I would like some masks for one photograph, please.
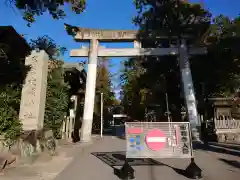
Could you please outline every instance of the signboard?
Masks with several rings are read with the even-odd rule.
[[[96,39],[101,40],[110,41],[115,40],[119,40],[124,41],[124,40],[128,41],[132,41],[137,38],[137,35],[138,31],[134,30],[110,30],[100,29],[82,28],[77,29],[79,30],[75,37],[75,39],[84,40]]]
[[[190,131],[190,126],[189,122],[127,122],[125,123],[126,143],[127,147],[126,148],[126,157],[129,158],[192,158],[192,143]]]

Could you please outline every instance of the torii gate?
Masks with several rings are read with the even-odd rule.
[[[195,127],[198,121],[195,95],[192,80],[188,54],[194,55],[195,54],[206,54],[206,48],[198,47],[200,48],[187,48],[186,40],[182,39],[180,41],[180,47],[162,48],[141,48],[141,43],[137,41],[137,37],[138,31],[132,30],[108,30],[100,29],[78,28],[78,31],[74,37],[76,41],[81,42],[90,42],[90,48],[84,48],[71,50],[70,55],[72,57],[88,57],[88,67],[85,98],[83,119],[81,131],[81,142],[87,142],[91,141],[91,134],[92,128],[93,116],[95,93],[96,81],[98,57],[122,57],[147,56],[157,56],[172,55],[179,56],[180,68],[184,90],[186,104],[187,106],[189,120],[193,128]],[[106,49],[101,47],[99,49],[99,42],[134,42],[134,48],[126,48],[116,49],[110,48]],[[158,37],[158,39],[167,39],[170,37]]]

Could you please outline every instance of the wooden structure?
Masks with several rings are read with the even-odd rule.
[[[81,124],[82,113],[81,108],[82,110],[82,103],[84,98],[86,81],[86,75],[87,75],[85,70],[83,64],[77,63],[66,63],[62,66],[64,67],[65,79],[63,79],[69,83],[71,88],[70,90],[70,94],[72,95],[70,99],[70,103],[68,111],[68,115],[65,118],[65,120],[62,126],[62,138],[63,138],[69,141],[72,141],[72,134],[74,130],[75,129],[79,130],[79,124]]]
[[[234,98],[209,98],[209,100],[212,104],[213,109],[214,113],[214,125],[215,133],[217,134],[219,142],[220,141],[240,141],[240,119],[238,119],[239,115],[238,113],[239,109],[236,105],[233,99]]]

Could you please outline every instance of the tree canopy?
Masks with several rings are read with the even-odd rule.
[[[211,13],[203,9],[200,4],[191,4],[185,1],[179,0],[160,0],[156,1],[148,0],[135,0],[135,6],[138,11],[138,15],[134,19],[135,24],[139,26],[140,36],[146,37],[151,37],[154,39],[159,36],[163,36],[163,35],[171,37],[175,36],[179,37],[180,36],[190,36],[195,37],[200,35],[205,32],[208,28],[210,23],[211,17]]]
[[[60,19],[65,18],[66,14],[63,8],[64,4],[69,4],[71,8],[71,10],[77,14],[79,14],[83,12],[86,6],[86,1],[84,0],[6,0],[11,4],[12,4],[23,13],[23,19],[27,21],[29,26],[36,20],[36,16],[40,16],[44,14],[42,13],[49,12],[53,19]]]
[[[57,59],[67,51],[66,47],[58,46],[52,38],[46,35],[45,36],[41,36],[36,38],[37,39],[31,39],[29,45],[30,45],[32,49],[44,50],[49,56],[49,57],[51,60],[55,60]]]
[[[134,21],[139,27],[139,38],[151,37],[152,41],[143,41],[143,47],[163,47],[176,46],[181,37],[187,38],[189,46],[203,45],[209,49],[207,55],[190,56],[190,61],[195,91],[198,103],[198,109],[201,112],[207,98],[215,96],[222,97],[230,97],[239,87],[240,63],[239,59],[240,55],[237,49],[239,46],[239,34],[240,22],[238,17],[232,20],[222,15],[211,20],[211,13],[205,10],[198,4],[191,4],[177,0],[161,0],[157,1],[145,0],[136,0],[135,3],[139,12]],[[174,56],[152,57],[147,57],[131,58],[125,62],[125,69],[121,77],[123,86],[122,95],[122,103],[126,109],[132,109],[127,112],[134,118],[139,119],[144,119],[144,113],[146,109],[160,108],[156,111],[160,112],[159,119],[164,119],[164,112],[166,112],[166,93],[168,93],[169,106],[174,121],[179,121],[181,111],[185,110],[178,59]],[[170,38],[164,40],[157,40],[158,36],[166,36]],[[177,37],[177,39],[173,40],[173,37]]]
[[[101,95],[99,94],[103,93],[103,108],[104,124],[107,125],[109,120],[111,120],[110,114],[109,113],[108,108],[113,105],[117,102],[116,99],[115,95],[112,89],[112,82],[111,77],[112,75],[110,71],[109,70],[110,64],[110,60],[107,58],[99,58],[99,61],[97,70],[96,89],[95,99],[94,114],[93,130],[100,130],[100,126],[101,106]]]
[[[109,59],[105,58],[99,58],[99,60],[96,83],[96,94],[95,103],[95,112],[98,114],[100,114],[100,93],[103,93],[103,99],[105,106],[110,105],[114,98],[114,94],[111,89],[111,82],[109,69],[108,62],[109,64]]]

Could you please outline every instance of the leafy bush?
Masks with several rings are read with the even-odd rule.
[[[64,81],[63,70],[62,66],[63,62],[59,61],[58,60],[58,65],[48,73],[48,81],[46,97],[46,105],[45,110],[44,127],[45,129],[49,129],[53,131],[55,138],[59,138],[60,134],[61,127],[64,120],[64,116],[65,116],[67,111],[69,100],[69,87]]]
[[[4,137],[5,139],[6,146],[11,146],[15,141],[20,134],[22,130],[22,126],[21,122],[18,117],[20,104],[21,88],[13,85],[9,85],[5,87],[0,89],[0,136]]]

